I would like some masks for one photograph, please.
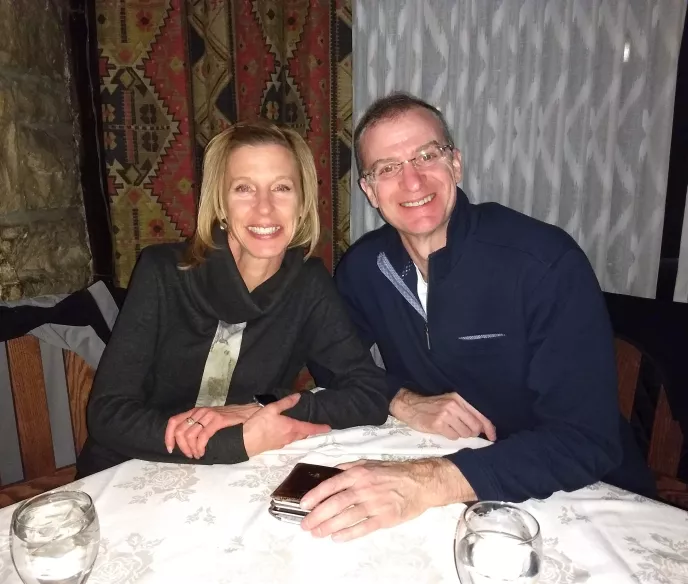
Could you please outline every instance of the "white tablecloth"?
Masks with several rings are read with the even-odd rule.
[[[345,544],[313,538],[295,525],[281,522],[267,514],[269,494],[299,460],[332,466],[360,458],[396,460],[447,454],[463,447],[481,447],[488,443],[479,439],[453,441],[413,431],[391,418],[385,426],[355,428],[301,441],[279,451],[266,453],[241,464],[230,466],[178,465],[130,461],[69,486],[90,493],[96,504],[101,526],[101,546],[89,584],[110,583],[319,583],[350,582],[383,584],[457,582],[453,558],[454,531],[464,505],[432,509],[414,521]],[[522,505],[541,522],[545,555],[542,583],[622,583],[667,584],[688,583],[688,513],[600,483],[572,493],[557,493],[545,501],[531,500]],[[10,508],[0,510],[0,583],[19,584],[9,553]]]

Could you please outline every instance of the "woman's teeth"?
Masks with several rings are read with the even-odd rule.
[[[280,228],[279,226],[264,227],[254,226],[250,226],[246,228],[252,232],[256,234],[263,235],[268,235],[276,233]]]

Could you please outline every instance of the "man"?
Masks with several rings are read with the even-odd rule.
[[[600,479],[644,494],[653,492],[652,480],[618,407],[613,339],[603,297],[586,256],[564,231],[493,203],[472,206],[457,185],[462,179],[462,154],[455,148],[443,116],[429,104],[406,94],[395,94],[374,102],[357,126],[354,139],[361,189],[388,224],[360,239],[343,258],[336,272],[336,282],[364,342],[378,347],[387,370],[391,414],[418,430],[454,437],[482,434],[495,443],[484,448],[461,450],[451,456],[401,463],[363,461],[343,466],[348,470],[318,486],[304,497],[302,505],[313,510],[301,525],[317,536],[346,540],[414,518],[430,507],[477,499],[517,501],[547,497],[557,490],[575,490]]]

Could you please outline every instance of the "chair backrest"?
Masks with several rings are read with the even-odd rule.
[[[683,444],[683,435],[679,423],[673,418],[661,374],[657,366],[650,357],[629,341],[618,338],[615,340],[616,348],[619,400],[621,412],[627,419],[632,421],[637,412],[639,397],[638,392],[641,385],[645,394],[642,398],[644,402],[649,403],[650,415],[647,426],[650,430],[647,439],[647,462],[652,470],[668,477],[677,477]],[[652,367],[654,383],[642,383],[641,367]]]
[[[72,481],[74,476],[74,465],[56,463],[54,438],[59,435],[63,436],[70,426],[73,443],[72,458],[79,453],[87,436],[86,421],[86,406],[95,372],[76,353],[51,347],[58,355],[58,367],[51,374],[59,379],[46,379],[46,372],[43,365],[47,357],[42,353],[40,341],[33,336],[27,335],[6,342],[6,359],[9,382],[9,396],[3,396],[4,402],[13,405],[16,436],[21,463],[22,478],[17,483],[15,475],[8,480],[2,476],[2,466],[0,466],[0,484],[11,482],[0,487],[0,507],[33,494]],[[66,388],[67,396],[55,396],[50,392],[62,391]],[[52,426],[57,423],[61,425],[59,429]],[[3,432],[12,430],[3,428]]]

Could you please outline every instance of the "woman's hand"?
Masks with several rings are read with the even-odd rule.
[[[323,424],[314,424],[296,420],[282,414],[282,412],[295,406],[300,398],[300,393],[290,395],[264,407],[244,422],[243,430],[244,444],[247,454],[251,457],[268,450],[279,449],[290,443],[310,436],[330,432],[330,426]]]
[[[253,404],[235,405],[195,408],[171,417],[168,422],[165,434],[165,444],[168,452],[172,452],[176,443],[183,454],[189,458],[200,459],[205,453],[206,446],[210,438],[220,429],[243,423],[260,410],[260,406]],[[188,423],[189,418],[194,423]]]

